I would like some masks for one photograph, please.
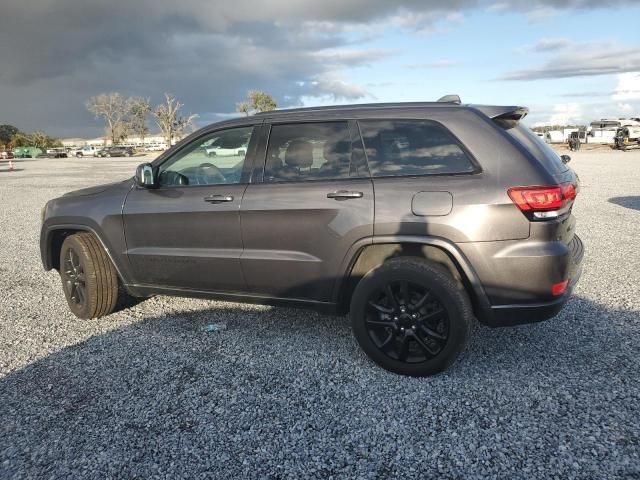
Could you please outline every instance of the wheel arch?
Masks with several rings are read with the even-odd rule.
[[[98,241],[100,245],[104,250],[115,269],[119,278],[123,285],[127,283],[123,274],[121,267],[114,257],[111,251],[99,233],[93,228],[87,225],[73,224],[66,224],[62,225],[56,225],[52,226],[46,230],[42,244],[42,259],[45,270],[49,270],[54,269],[59,270],[60,266],[60,252],[63,242],[67,237],[76,233],[84,232],[91,233]]]
[[[415,257],[431,261],[440,265],[447,269],[460,286],[466,291],[470,298],[476,318],[483,320],[491,316],[491,310],[489,302],[483,287],[475,271],[461,251],[453,244],[443,239],[422,237],[418,239],[414,237],[390,237],[386,238],[376,238],[365,243],[354,246],[353,251],[344,274],[336,290],[336,301],[339,311],[344,312],[348,311],[351,296],[358,283],[368,272],[392,258],[403,257]]]

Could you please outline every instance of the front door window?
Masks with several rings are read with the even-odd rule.
[[[241,180],[242,172],[249,144],[255,127],[241,127],[214,132],[200,138],[178,152],[171,158],[160,166],[159,180],[160,186],[220,185],[238,184]]]

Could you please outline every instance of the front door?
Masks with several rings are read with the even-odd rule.
[[[128,256],[137,284],[207,291],[243,291],[246,285],[241,270],[239,261],[242,250],[239,209],[248,180],[248,174],[257,135],[253,135],[254,127],[250,126],[215,131],[203,135],[180,149],[157,167],[158,189],[149,189],[134,187],[126,198],[123,214]]]
[[[241,219],[244,247],[241,262],[247,281],[249,291],[255,294],[271,297],[329,302],[337,279],[343,275],[342,265],[348,250],[359,240],[373,235],[373,188],[366,169],[359,135],[351,135],[348,122],[317,122],[302,124],[279,124],[271,127],[262,182],[249,184],[241,206]]]

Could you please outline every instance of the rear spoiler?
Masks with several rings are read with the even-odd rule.
[[[502,106],[480,105],[473,105],[472,107],[491,119],[496,123],[506,129],[514,128],[529,112],[528,107],[516,106]]]

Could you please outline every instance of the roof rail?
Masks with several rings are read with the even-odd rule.
[[[263,112],[258,112],[254,115],[261,116],[269,116],[275,114],[300,113],[308,113],[337,110],[358,109],[395,108],[393,107],[410,108],[421,108],[429,106],[435,107],[442,103],[447,103],[460,105],[461,101],[459,95],[447,95],[434,102],[399,102],[383,103],[353,104],[335,105],[295,108],[279,109]]]
[[[437,100],[437,102],[446,103],[450,103],[461,104],[461,100],[458,94],[450,94],[448,95],[443,96]]]

